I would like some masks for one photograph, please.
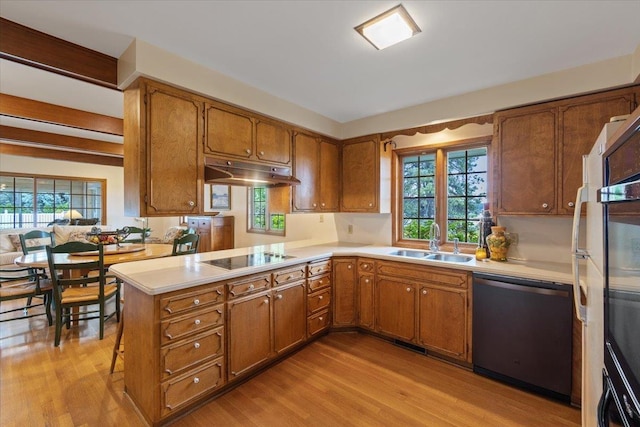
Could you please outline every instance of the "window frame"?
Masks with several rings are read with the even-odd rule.
[[[44,227],[35,222],[37,215],[37,195],[36,191],[37,187],[37,180],[52,180],[76,182],[83,182],[81,183],[93,182],[100,183],[101,188],[100,201],[100,211],[99,224],[106,224],[107,216],[107,180],[102,178],[52,175],[29,174],[12,172],[0,172],[0,176],[16,178],[29,178],[33,179],[33,185],[32,189],[34,197],[34,223],[28,226],[22,225],[22,227],[10,227],[13,228],[29,228]],[[72,185],[69,195],[70,200],[74,199],[73,187]],[[75,207],[72,203],[70,209],[86,209],[88,208]],[[14,220],[14,225],[16,225]]]
[[[491,204],[494,174],[492,165],[493,163],[491,146],[492,136],[480,137],[426,145],[395,149],[392,154],[391,186],[392,210],[392,246],[429,250],[429,243],[428,239],[409,239],[403,238],[403,194],[402,190],[403,180],[403,173],[402,160],[406,157],[432,153],[436,154],[435,193],[435,222],[440,226],[441,236],[439,243],[441,251],[451,251],[453,247],[453,242],[447,241],[447,202],[448,198],[447,181],[448,172],[447,167],[447,153],[453,151],[459,151],[485,147],[487,151],[487,189],[486,202]],[[459,242],[460,251],[472,253],[477,248],[477,243]]]
[[[269,211],[270,203],[270,192],[268,187],[251,186],[247,188],[247,233],[251,233],[260,234],[280,236],[285,237],[286,235],[286,212],[278,213],[273,213]],[[254,189],[262,187],[265,191],[265,198],[264,202],[265,210],[265,228],[263,229],[253,227],[254,212]],[[283,215],[284,221],[284,227],[281,229],[271,229],[271,215]]]

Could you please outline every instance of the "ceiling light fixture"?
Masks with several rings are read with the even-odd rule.
[[[401,4],[375,17],[356,27],[354,29],[375,47],[380,50],[393,45],[409,38],[421,32],[420,29],[408,13]]]

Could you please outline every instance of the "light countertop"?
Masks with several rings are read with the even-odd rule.
[[[473,259],[469,262],[459,263],[426,260],[389,254],[403,248],[384,246],[365,245],[340,242],[323,242],[315,240],[300,241],[257,246],[196,254],[117,264],[111,266],[109,270],[127,283],[150,295],[155,295],[200,285],[239,277],[335,256],[346,256],[369,257],[384,260],[402,262],[516,277],[570,284],[572,280],[571,265],[563,263],[520,261],[510,260],[506,262],[487,261],[483,262]],[[201,262],[210,260],[262,252],[270,252],[287,255],[292,257],[264,265],[229,270]]]

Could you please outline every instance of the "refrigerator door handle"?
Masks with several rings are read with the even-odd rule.
[[[582,295],[580,283],[580,270],[579,261],[589,258],[589,256],[586,250],[578,248],[580,227],[580,215],[583,202],[588,201],[588,186],[584,185],[578,189],[576,199],[573,222],[572,233],[572,261],[573,283],[574,292],[573,293],[576,314],[579,320],[584,323],[586,322],[586,305],[581,304],[581,295]],[[586,291],[583,293],[586,295]]]

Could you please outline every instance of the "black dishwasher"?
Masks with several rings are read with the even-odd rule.
[[[473,362],[474,372],[565,401],[570,401],[572,365],[572,287],[568,285],[487,274],[473,273]]]

